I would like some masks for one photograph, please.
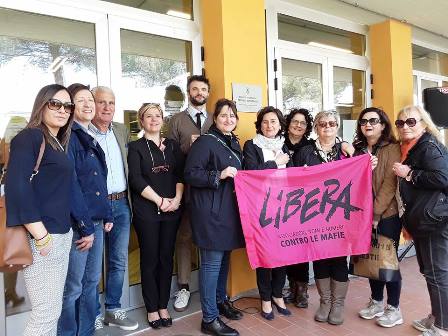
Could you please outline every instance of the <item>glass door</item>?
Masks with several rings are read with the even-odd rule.
[[[109,31],[111,43],[110,57],[113,69],[120,69],[111,73],[111,85],[117,97],[117,112],[122,111],[122,120],[129,129],[133,140],[138,139],[141,135],[137,121],[137,110],[145,103],[159,103],[164,112],[165,126],[171,116],[186,108],[187,104],[186,93],[187,78],[191,75],[201,73],[200,61],[194,51],[200,49],[198,30],[172,28],[167,31],[163,26],[157,26],[116,16],[109,16]],[[143,305],[143,300],[141,295],[140,262],[140,252],[135,231],[131,225],[131,235],[129,244],[128,273],[126,277],[122,299],[122,307],[137,307]],[[192,260],[194,272],[192,276],[191,290],[197,290],[197,270],[199,266],[198,255],[194,250]],[[187,20],[185,26],[192,25]]]
[[[334,109],[339,112],[341,119],[340,136],[351,140],[354,130],[354,121],[358,116],[360,112],[366,105],[366,79],[367,63],[363,57],[352,55],[348,58],[324,55],[316,51],[312,52],[304,50],[288,42],[279,41],[281,46],[275,49],[276,58],[279,65],[276,75],[279,86],[275,95],[277,104],[286,114],[293,108],[307,108],[313,115],[322,110]]]
[[[98,63],[96,32],[104,28],[106,15],[76,9],[60,8],[49,4],[30,9],[33,13],[17,8],[0,8],[0,79],[0,99],[2,106],[0,113],[0,167],[8,154],[10,141],[18,132],[26,126],[37,93],[43,85],[57,83],[66,86],[77,81],[92,86],[97,86],[99,75],[105,71]],[[20,271],[16,273],[6,273],[1,275],[3,286],[1,292],[5,299],[1,301],[0,318],[2,320],[0,334],[13,335],[22,335],[29,313],[30,303],[24,284],[23,273]],[[57,16],[46,15],[50,13]],[[105,45],[100,41],[100,46]]]

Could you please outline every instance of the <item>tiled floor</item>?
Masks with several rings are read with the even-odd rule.
[[[357,311],[363,307],[368,300],[370,292],[367,279],[358,278],[351,279],[346,304],[345,323],[340,326],[333,326],[326,323],[318,323],[313,320],[313,316],[318,304],[318,295],[314,284],[310,289],[310,305],[308,309],[299,309],[291,306],[292,316],[288,317],[283,317],[276,315],[274,320],[268,323],[256,312],[259,308],[259,301],[255,299],[242,299],[235,303],[238,308],[245,309],[253,313],[246,313],[241,321],[229,323],[240,332],[241,336],[262,336],[275,335],[314,336],[361,335],[365,336],[402,335],[419,335],[419,332],[413,329],[410,324],[413,319],[422,317],[427,315],[430,309],[427,291],[424,279],[419,273],[416,258],[412,257],[404,260],[401,265],[404,282],[401,299],[401,307],[405,321],[403,325],[388,329],[377,326],[374,320],[366,321],[358,317]],[[173,327],[159,330],[142,331],[136,335],[143,336],[152,336],[173,335],[180,336],[201,335],[200,329],[201,313],[197,313],[174,321]]]

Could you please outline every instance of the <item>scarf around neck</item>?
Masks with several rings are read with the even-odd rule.
[[[253,143],[262,149],[271,150],[276,152],[280,150],[282,150],[283,144],[284,146],[285,138],[282,136],[278,136],[274,138],[268,138],[264,136],[261,134],[256,134],[255,138],[253,139]]]

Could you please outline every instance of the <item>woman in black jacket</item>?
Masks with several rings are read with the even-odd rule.
[[[343,323],[343,317],[344,303],[348,287],[348,272],[347,259],[344,255],[343,257],[338,257],[314,261],[313,266],[316,283],[320,297],[320,305],[314,317],[317,322],[328,322],[331,324],[338,325]],[[311,166],[342,159],[344,156],[341,147],[341,143],[337,141],[337,133],[340,123],[340,117],[336,111],[322,111],[315,116],[314,127],[318,137],[314,143],[304,147],[293,156],[294,166]]]
[[[402,163],[394,163],[393,170],[399,178],[399,187],[404,213],[403,213],[405,232],[405,238],[414,240],[419,267],[427,282],[432,310],[428,317],[413,321],[413,326],[422,332],[424,336],[448,335],[448,205],[446,197],[446,191],[448,187],[448,152],[445,146],[441,143],[442,137],[428,114],[423,108],[416,106],[409,106],[401,110],[395,123],[401,141]]]
[[[138,120],[140,128],[144,130],[144,136],[138,140],[129,143],[128,161],[129,169],[129,183],[132,197],[133,223],[139,238],[142,291],[149,324],[152,328],[169,327],[173,324],[167,309],[170,293],[172,271],[175,240],[180,220],[180,212],[179,208],[184,188],[183,177],[184,158],[179,146],[175,141],[161,137],[161,130],[163,123],[163,113],[161,107],[157,104],[145,104],[138,110]]]
[[[285,139],[282,135],[285,129],[285,121],[281,111],[271,106],[268,106],[261,109],[257,114],[257,119],[255,123],[257,133],[255,138],[246,142],[244,146],[245,169],[252,170],[272,169],[285,168],[290,165],[290,157],[288,148],[285,144]],[[261,316],[268,320],[274,319],[274,315],[271,302],[277,307],[277,311],[283,315],[290,315],[291,313],[286,307],[283,299],[282,290],[284,286],[286,277],[286,267],[277,267],[272,269],[260,267],[256,269],[257,283],[262,304]]]
[[[200,137],[193,143],[186,162],[184,180],[191,186],[191,219],[193,239],[200,250],[201,261],[200,276],[200,293],[203,316],[201,326],[202,332],[214,335],[236,336],[240,334],[220,320],[219,313],[233,320],[242,319],[242,314],[233,309],[227,300],[226,287],[229,266],[230,252],[235,249],[244,247],[244,241],[235,192],[233,179],[242,167],[242,155],[239,143],[233,132],[237,124],[238,118],[235,104],[231,101],[226,99],[222,99],[217,102],[213,116],[213,123],[208,133]]]

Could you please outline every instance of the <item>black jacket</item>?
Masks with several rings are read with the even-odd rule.
[[[234,137],[225,136],[218,130],[213,125],[207,134],[201,136],[193,143],[186,161],[184,176],[185,180],[190,186],[191,206],[190,204],[193,239],[196,245],[201,248],[214,250],[227,251],[240,248],[245,246],[236,197],[233,178],[220,179],[221,171],[230,166],[242,170],[242,153],[238,140]]]
[[[274,160],[266,161],[265,163],[262,149],[253,143],[253,140],[249,140],[245,142],[243,151],[244,155],[244,170],[254,170],[273,169],[278,169],[276,162]],[[282,151],[286,154],[290,155],[288,148],[285,143],[282,148]],[[292,161],[290,156],[290,161],[286,164],[287,168],[292,166]]]
[[[303,147],[297,152],[294,153],[293,158],[293,166],[297,167],[306,166],[312,166],[320,164],[324,162],[318,153],[315,142]],[[335,145],[338,153],[337,160],[341,159],[344,156],[341,147],[341,143],[336,143]]]
[[[446,147],[442,144],[432,135],[428,133],[424,133],[413,147],[409,151],[406,158],[403,163],[411,167],[412,170],[411,181],[401,178],[399,180],[400,193],[405,207],[404,222],[405,227],[413,237],[417,237],[447,226],[448,202],[446,195],[448,188],[448,152]],[[422,222],[415,225],[411,222],[418,216],[413,215],[409,218],[411,211],[416,214],[434,210],[434,215],[443,217],[444,221],[440,227],[433,227]],[[433,204],[437,209],[427,209],[428,204],[433,197],[439,198],[438,204]],[[441,197],[436,196],[441,195]]]

